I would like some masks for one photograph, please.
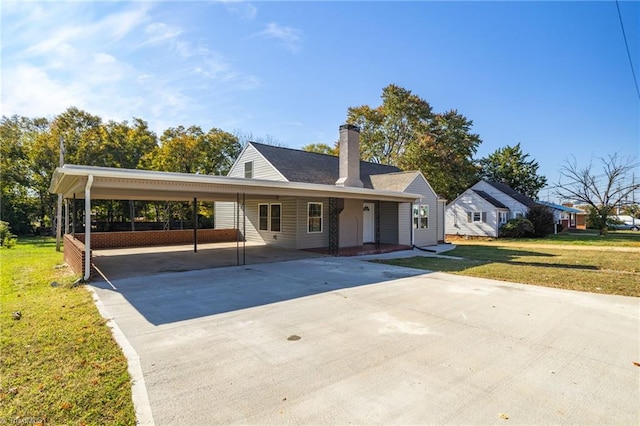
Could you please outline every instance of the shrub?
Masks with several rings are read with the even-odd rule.
[[[506,223],[500,227],[499,232],[500,237],[511,238],[516,238],[529,237],[534,235],[535,230],[533,224],[528,219],[524,218],[516,218],[510,220]]]
[[[0,247],[9,248],[13,247],[17,241],[17,237],[12,233],[8,222],[0,221]]]
[[[534,228],[533,236],[539,238],[545,237],[554,232],[554,223],[555,221],[552,210],[546,206],[537,203],[536,205],[532,206],[527,213],[526,217],[532,224]]]

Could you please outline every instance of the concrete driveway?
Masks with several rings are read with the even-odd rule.
[[[140,359],[153,418],[158,425],[245,424],[632,424],[640,424],[640,368],[633,363],[640,362],[640,301],[636,298],[582,293],[443,274],[369,263],[353,258],[319,258],[111,280],[115,289],[105,282],[92,283],[104,309],[116,323]]]

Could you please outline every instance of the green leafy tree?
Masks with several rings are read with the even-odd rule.
[[[553,213],[549,207],[539,204],[535,204],[527,211],[526,217],[532,224],[534,229],[533,236],[537,238],[542,238],[554,232],[555,221]]]
[[[0,125],[0,219],[6,221],[17,234],[26,234],[32,232],[32,223],[38,211],[37,199],[33,195],[31,170],[28,152],[33,141],[41,133],[46,130],[48,123],[46,119],[31,119],[14,115],[10,117],[3,116]]]
[[[339,150],[337,144],[333,147],[323,143],[311,143],[313,144],[308,144],[302,147],[302,150],[309,152],[331,155],[336,156],[339,154]]]
[[[477,181],[478,169],[472,158],[481,142],[480,136],[471,132],[472,122],[454,109],[448,112],[435,114],[428,127],[428,131],[408,145],[400,161],[401,168],[408,170],[420,170],[437,193],[444,198],[452,200]]]
[[[366,105],[355,107],[349,107],[347,115],[347,123],[357,125],[360,129],[360,144],[361,156],[363,160],[392,165],[398,165],[408,145],[426,134],[428,130],[428,126],[433,116],[430,104],[425,100],[414,94],[410,90],[391,84],[383,89],[382,96],[382,104],[374,109]]]
[[[537,174],[539,166],[535,160],[528,160],[529,154],[523,153],[519,143],[516,145],[497,149],[496,151],[479,161],[480,169],[480,177],[487,180],[505,183],[515,190],[533,199],[537,199],[538,193],[546,184],[547,178]]]
[[[629,197],[632,193],[640,188],[640,184],[633,179],[633,172],[639,165],[633,158],[625,157],[615,153],[598,159],[601,169],[596,171],[592,160],[587,166],[579,166],[575,158],[567,159],[560,170],[560,179],[556,186],[556,193],[559,197],[588,205],[591,209],[588,219],[589,225],[599,229],[601,235],[607,235],[607,224],[616,207]]]

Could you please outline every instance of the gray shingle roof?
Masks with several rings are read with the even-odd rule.
[[[508,207],[487,193],[483,191],[479,190],[470,190],[472,191],[491,204],[495,207],[500,208],[508,209]]]
[[[253,147],[257,150],[290,182],[298,182],[334,185],[339,177],[339,158],[331,155],[317,153],[250,142]],[[370,176],[375,175],[400,172],[399,168],[392,166],[360,161],[360,178],[365,188],[374,189]]]
[[[374,189],[402,192],[408,187],[415,178],[418,172],[414,171],[409,171],[405,172],[400,172],[372,175],[370,177]]]
[[[532,207],[536,204],[534,200],[516,191],[504,183],[492,181],[484,181],[486,182],[495,188],[528,207]]]

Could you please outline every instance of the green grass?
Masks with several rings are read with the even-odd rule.
[[[62,254],[55,251],[55,240],[50,238],[21,239],[13,249],[0,249],[0,295],[1,299],[0,322],[0,423],[27,423],[90,425],[135,425],[135,416],[131,396],[131,384],[126,361],[108,326],[97,310],[90,294],[84,287],[71,287],[76,277],[66,268],[60,266],[63,262]],[[22,315],[21,320],[14,320],[11,314],[19,310]],[[51,286],[54,281],[60,285]]]
[[[537,239],[532,238],[512,239],[503,238],[497,239],[489,239],[465,240],[461,238],[453,238],[450,240],[457,244],[460,242],[466,244],[482,244],[493,243],[501,245],[509,245],[513,244],[518,245],[526,244],[547,245],[599,246],[604,247],[640,247],[640,232],[634,231],[611,231],[605,236],[598,235],[597,231],[590,230],[588,231],[573,231],[569,233],[562,233],[555,235],[550,235],[545,238]]]
[[[396,259],[383,262],[396,265],[428,270],[558,288],[609,294],[614,294],[640,297],[640,249],[625,248],[629,251],[614,251],[608,244],[597,246],[592,244],[588,247],[577,250],[573,244],[542,249],[539,244],[547,240],[495,240],[486,242],[478,241],[462,242],[457,240],[458,248],[445,254],[462,258],[462,260],[452,259],[417,257],[406,259]]]

